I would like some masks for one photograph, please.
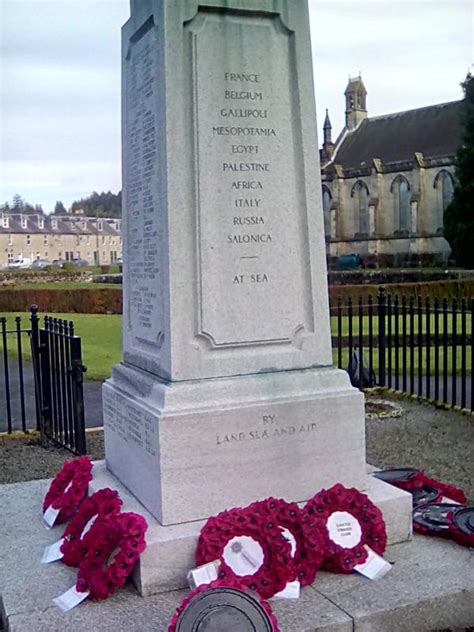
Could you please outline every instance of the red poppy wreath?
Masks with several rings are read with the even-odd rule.
[[[365,562],[368,555],[366,545],[381,556],[384,552],[387,540],[384,520],[380,511],[369,499],[366,495],[353,488],[349,489],[340,484],[336,484],[330,489],[321,491],[308,501],[303,510],[302,523],[303,533],[307,541],[318,541],[323,533],[325,540],[325,551],[323,568],[332,572],[348,573],[352,571],[355,566]]]
[[[260,516],[249,508],[229,510],[208,519],[200,534],[196,551],[196,562],[197,566],[219,559],[221,562],[218,575],[219,579],[236,579],[242,584],[255,591],[266,600],[284,589],[287,583],[296,580],[296,569],[291,556],[291,546],[276,521],[270,524],[264,522]]]
[[[235,588],[239,590],[246,591],[247,587],[238,580],[234,578],[226,578],[222,579],[218,579],[208,584],[201,585],[192,591],[182,602],[178,607],[174,614],[167,632],[175,632],[182,616],[188,605],[194,600],[197,595],[214,588]],[[272,632],[279,632],[278,624],[270,606],[264,599],[258,597],[258,595],[254,595],[258,600],[259,605],[263,608],[271,623],[272,628]]]
[[[53,480],[45,497],[43,503],[43,514],[50,508],[59,512],[56,518],[54,517],[53,522],[57,524],[63,523],[73,515],[82,501],[87,495],[89,482],[92,478],[92,461],[86,456],[82,456],[65,462],[60,471]]]
[[[323,565],[325,537],[320,533],[318,538],[309,542],[305,539],[302,529],[301,519],[302,513],[297,503],[289,503],[284,500],[271,497],[265,500],[253,503],[249,506],[249,510],[259,515],[263,522],[271,528],[275,522],[282,528],[284,536],[290,543],[292,557],[296,566],[297,577],[302,587],[313,583],[317,571]],[[309,546],[311,552],[306,551]]]
[[[69,566],[78,566],[87,553],[88,547],[92,542],[87,539],[87,535],[97,519],[104,520],[119,514],[122,503],[116,491],[106,488],[98,491],[83,501],[75,515],[67,526],[63,535],[63,542],[60,549],[63,556],[64,563]]]
[[[424,488],[432,489],[438,493],[437,497],[429,499],[430,502],[448,503],[452,501],[463,504],[466,502],[466,496],[463,490],[452,485],[429,477],[421,470],[413,468],[391,468],[385,470],[374,472],[374,476],[389,483],[413,494],[415,500],[417,497],[417,492]],[[414,504],[423,504],[414,500]]]
[[[113,516],[106,520],[97,520],[86,536],[87,542],[87,552],[79,567],[76,588],[78,592],[89,592],[91,598],[98,600],[104,600],[117,589],[125,584],[126,579],[131,572],[140,555],[146,549],[145,535],[147,528],[147,522],[143,516],[130,512]]]

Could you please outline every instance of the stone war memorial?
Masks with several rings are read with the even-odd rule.
[[[366,492],[383,513],[391,544],[411,537],[411,496],[368,475],[365,452],[364,395],[350,385],[347,373],[332,367],[332,361],[315,104],[307,0],[136,0],[131,3],[131,17],[123,29],[123,146],[124,252],[123,359],[103,387],[106,463],[97,466],[93,485],[115,487],[124,500],[124,509],[143,513],[149,522],[148,546],[135,573],[135,581],[142,595],[185,587],[200,529],[210,515],[272,496],[303,503],[321,489],[339,482]]]

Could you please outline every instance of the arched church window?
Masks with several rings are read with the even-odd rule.
[[[326,186],[323,186],[323,204],[324,226],[325,234],[326,238],[331,238],[331,223],[330,210],[332,199],[330,191]]]
[[[445,210],[452,200],[454,191],[454,180],[452,174],[443,168],[436,176],[433,185],[438,191],[438,201],[437,216],[436,220],[437,224],[437,231],[442,230],[443,226],[443,216]]]
[[[354,216],[355,232],[365,235],[368,235],[369,231],[369,192],[367,185],[363,181],[359,180],[354,185],[351,192],[351,196],[353,199],[353,212]]]
[[[396,232],[409,233],[411,228],[410,192],[410,187],[408,181],[403,176],[398,175],[392,183],[391,190],[393,196],[394,214],[394,231]]]

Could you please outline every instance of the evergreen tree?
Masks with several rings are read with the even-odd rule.
[[[94,191],[90,196],[74,201],[71,206],[72,213],[78,210],[83,210],[84,215],[88,216],[109,217],[121,217],[121,192],[114,194],[111,191],[99,193]]]
[[[54,209],[54,215],[66,215],[67,213],[67,211],[63,204],[61,200],[60,200],[56,202]]]
[[[13,197],[13,203],[12,207],[14,212],[22,212],[23,210],[24,205],[24,201],[20,194],[16,193]]]
[[[474,269],[474,77],[469,73],[462,85],[464,93],[463,110],[463,134],[462,143],[456,155],[455,184],[452,202],[447,207],[444,214],[444,235],[452,249],[452,256],[459,266]]]

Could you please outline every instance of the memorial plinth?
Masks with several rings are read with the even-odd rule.
[[[123,359],[104,386],[104,424],[107,467],[155,518],[168,550],[179,525],[203,520],[225,508],[244,505],[271,495],[302,503],[323,487],[339,482],[364,490],[370,485],[366,473],[363,395],[351,387],[347,374],[332,367],[323,221],[307,0],[149,0],[132,2],[132,16],[123,29],[123,216],[124,244]],[[409,536],[411,519],[409,501],[399,492],[391,496],[402,536]],[[159,556],[158,544],[149,554]]]

